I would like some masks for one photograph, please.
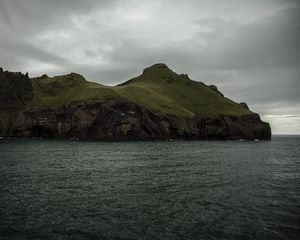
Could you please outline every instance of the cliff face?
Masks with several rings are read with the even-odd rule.
[[[74,101],[70,104],[52,107],[46,106],[36,106],[28,104],[17,110],[12,108],[0,109],[0,136],[9,137],[44,137],[67,138],[83,138],[116,140],[163,139],[261,139],[268,140],[271,136],[271,132],[269,124],[260,120],[259,115],[251,112],[238,104],[234,105],[237,109],[243,109],[237,114],[219,114],[209,115],[196,112],[191,116],[189,112],[184,110],[182,115],[176,114],[163,113],[159,110],[149,108],[130,99],[121,99],[115,96],[100,99],[85,101]],[[215,86],[208,86],[208,93],[216,94],[220,98],[224,98]],[[133,79],[116,89],[124,94],[124,88],[137,80]],[[72,84],[74,84],[74,78],[69,76],[67,77],[72,79]],[[175,80],[167,77],[167,81]],[[48,83],[49,79],[46,81],[42,84]],[[56,88],[59,84],[54,84]],[[186,75],[182,78],[188,78]],[[40,94],[35,92],[36,95]]]
[[[231,139],[270,139],[271,135],[269,124],[262,122],[257,114],[237,117],[227,116],[221,116],[218,118],[209,118],[198,116],[191,119],[172,116],[161,116],[131,103],[120,103],[112,101],[79,105],[75,105],[68,107],[57,109],[31,109],[16,111],[0,111],[0,136],[32,137],[80,138],[121,140],[130,139],[134,140],[143,139]]]

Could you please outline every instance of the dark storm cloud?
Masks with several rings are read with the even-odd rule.
[[[219,39],[219,42],[215,43],[217,54],[220,57],[218,63],[217,67],[221,68],[222,67],[227,69],[232,68],[243,68],[247,69],[252,68],[261,68],[295,66],[299,66],[300,58],[300,48],[299,44],[300,36],[300,9],[285,9],[267,17],[258,20],[253,23],[240,26],[235,35],[229,39],[223,38]]]
[[[300,74],[300,6],[299,1],[287,0],[244,1],[238,0],[223,1],[211,0],[196,0],[184,1],[164,0],[141,1],[135,0],[124,1],[92,0],[0,0],[0,65],[6,69],[18,71],[28,71],[32,77],[45,73],[54,75],[75,72],[83,74],[87,79],[112,85],[128,79],[141,73],[143,68],[157,62],[166,62],[174,71],[189,73],[191,78],[211,84],[216,84],[226,95],[235,100],[248,102],[252,109],[261,113],[263,118],[271,122],[274,132],[300,132],[299,120],[300,110],[299,104],[300,88],[299,78]]]

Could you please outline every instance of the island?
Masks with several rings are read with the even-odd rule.
[[[87,81],[81,74],[71,73],[67,75],[50,77],[45,74],[39,77],[29,78],[27,73],[5,71],[0,67],[0,137],[31,137],[77,139],[126,140],[159,140],[168,139],[237,140],[241,139],[250,140],[271,140],[270,124],[262,121],[257,113],[251,111],[246,103],[237,103],[224,96],[215,85],[207,85],[203,82],[191,80],[187,74],[178,74],[170,69],[166,64],[160,63],[144,69],[141,75],[115,86],[107,86],[97,83]]]

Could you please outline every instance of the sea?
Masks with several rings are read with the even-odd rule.
[[[158,240],[201,239],[290,239],[300,239],[300,136],[273,136],[272,141],[137,141],[116,142],[110,141],[27,139],[0,139],[0,239],[20,240],[51,239],[59,240],[74,239]]]

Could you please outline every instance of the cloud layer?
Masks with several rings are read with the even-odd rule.
[[[225,95],[237,101],[246,101],[254,111],[260,112],[263,119],[270,122],[274,133],[300,133],[299,115],[300,117],[300,5],[298,1],[286,0],[245,1],[237,0],[222,1],[212,0],[192,0],[188,1],[164,0],[141,1],[135,0],[124,1],[92,0],[26,0],[0,0],[0,65],[5,69],[27,72],[33,77],[44,73],[55,75],[71,72],[79,72],[89,80],[112,85],[119,83],[139,74],[143,68],[158,62],[164,62],[177,72],[186,72],[193,79],[217,85]]]

